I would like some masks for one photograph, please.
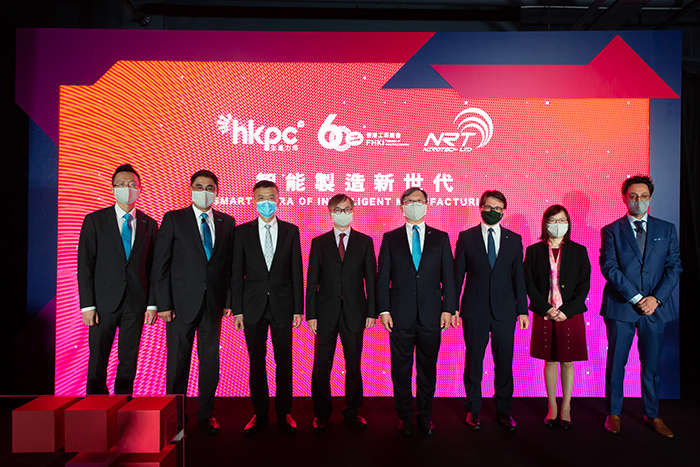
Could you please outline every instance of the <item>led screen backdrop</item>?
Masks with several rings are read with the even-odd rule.
[[[274,179],[280,188],[279,218],[300,225],[304,267],[312,238],[332,228],[325,204],[334,193],[345,192],[356,201],[353,227],[372,236],[378,253],[383,233],[404,223],[397,199],[406,187],[421,186],[431,196],[426,223],[449,233],[453,248],[459,232],[479,223],[478,197],[486,189],[499,189],[509,198],[502,225],[522,235],[525,246],[538,241],[542,211],[552,203],[564,204],[572,215],[572,239],[587,246],[593,269],[586,321],[589,360],[576,365],[575,396],[603,396],[607,341],[599,307],[604,281],[597,266],[600,228],[625,214],[618,188],[626,176],[650,171],[652,99],[678,99],[672,88],[618,35],[595,35],[594,53],[580,64],[469,64],[468,59],[434,62],[427,68],[420,61],[432,47],[460,51],[459,34],[415,37],[414,49],[367,59],[331,59],[326,55],[316,61],[308,50],[303,60],[234,60],[178,58],[117,61],[91,85],[61,85],[58,128],[59,162],[56,394],[83,394],[87,361],[87,330],[80,320],[76,275],[77,242],[83,216],[113,202],[110,174],[118,164],[129,162],[140,172],[143,188],[138,207],[159,221],[166,211],[190,204],[189,175],[202,168],[213,170],[220,178],[220,192],[215,207],[243,223],[256,217],[251,188],[260,179]],[[243,333],[234,330],[232,318],[222,321],[220,396],[247,396],[248,362]],[[161,394],[165,388],[165,328],[162,322],[143,331],[135,390],[138,394]],[[391,396],[388,334],[378,325],[365,333],[363,368],[366,396]],[[438,369],[438,396],[463,396],[464,343],[461,328],[443,333]],[[545,395],[541,361],[529,358],[530,330],[516,333],[514,367],[516,397]],[[305,324],[294,332],[294,395],[309,396],[314,337]],[[627,370],[626,395],[640,395],[638,357],[634,346]],[[333,395],[342,395],[344,380],[342,351],[339,345],[332,377]],[[493,365],[488,351],[483,385],[485,395],[493,395]],[[189,392],[196,395],[197,365],[192,365]],[[271,389],[275,386],[271,348],[268,357]],[[117,369],[114,351],[109,373]]]

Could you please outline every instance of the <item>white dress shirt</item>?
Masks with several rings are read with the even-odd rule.
[[[204,235],[202,227],[202,214],[207,214],[206,222],[209,228],[211,234],[212,244],[212,250],[215,244],[216,232],[213,216],[213,212],[211,208],[207,211],[204,212],[200,210],[193,204],[191,204],[197,223],[198,229],[202,243],[204,238],[203,235]]]
[[[481,232],[487,254],[488,252],[488,240],[489,234],[488,229],[491,228],[493,229],[493,234],[495,245],[495,253],[497,258],[500,250],[501,236],[501,230],[500,223],[493,226],[489,226],[483,222],[481,222]]]
[[[421,249],[421,255],[424,250],[425,237],[426,225],[424,221],[419,224],[415,224],[418,228],[419,237],[420,241]],[[413,229],[414,225],[407,222],[405,225],[407,236],[410,253],[413,254]]]
[[[270,226],[270,232],[272,243],[273,256],[276,251],[278,232],[278,224],[275,216],[269,224]],[[267,225],[258,215],[258,222],[259,236],[262,250],[264,255],[265,249],[265,244],[266,230],[265,225]]]
[[[336,246],[339,247],[340,237],[341,234],[346,234],[344,238],[343,239],[344,249],[347,250],[348,241],[351,230],[349,226],[345,231],[341,231],[335,227],[334,226],[334,231]]]
[[[637,227],[635,224],[636,221],[642,221],[642,227],[646,233],[647,231],[648,213],[645,213],[643,217],[639,219],[634,218],[627,212],[627,217],[632,229],[635,239],[637,236]],[[635,305],[644,297],[640,294],[636,294],[630,301],[631,304]]]

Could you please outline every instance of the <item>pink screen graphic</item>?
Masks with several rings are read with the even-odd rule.
[[[256,217],[251,186],[261,178],[274,179],[281,190],[280,218],[300,226],[304,268],[312,238],[332,228],[325,204],[334,193],[345,192],[357,203],[353,227],[372,236],[378,253],[383,233],[404,223],[396,200],[407,186],[421,186],[431,197],[426,223],[449,233],[453,248],[459,232],[479,223],[478,197],[487,189],[500,189],[509,199],[502,225],[522,235],[525,247],[539,240],[541,214],[550,204],[564,204],[572,216],[572,239],[586,246],[594,269],[585,317],[589,360],[576,364],[575,396],[602,396],[604,392],[606,347],[605,329],[599,310],[604,281],[597,266],[600,228],[625,214],[618,187],[627,176],[649,171],[649,99],[465,99],[452,89],[381,89],[403,63],[349,63],[119,62],[92,86],[62,86],[60,100],[58,276],[57,295],[56,394],[84,394],[88,355],[87,330],[80,317],[76,272],[77,245],[81,223],[87,213],[114,203],[110,176],[117,165],[129,162],[140,172],[143,188],[137,207],[159,221],[166,211],[189,205],[189,175],[202,168],[213,170],[220,178],[220,193],[215,208],[234,216],[240,224]],[[248,396],[248,359],[243,334],[234,330],[232,318],[224,320],[221,337],[221,376],[217,396]],[[162,394],[165,390],[165,327],[161,321],[143,331],[135,389],[136,394]],[[363,371],[366,396],[392,396],[388,335],[379,325],[365,332]],[[443,333],[439,360],[437,396],[463,397],[464,344],[461,327]],[[516,396],[544,396],[542,362],[529,357],[530,331],[515,331],[514,375]],[[294,332],[294,396],[309,396],[313,354],[313,335],[304,324]],[[339,345],[332,375],[333,395],[343,395],[344,363]],[[625,383],[626,395],[639,396],[639,365],[630,365]],[[493,363],[488,349],[484,369],[484,396],[493,395]],[[197,392],[197,366],[193,363],[188,394]],[[269,384],[274,388],[272,351],[268,353]],[[109,366],[110,379],[116,369],[116,342]],[[634,345],[629,361],[638,361]]]

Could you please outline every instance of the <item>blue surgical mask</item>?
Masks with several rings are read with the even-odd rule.
[[[260,215],[265,218],[271,218],[277,210],[277,204],[269,200],[261,201],[256,203],[257,210]]]

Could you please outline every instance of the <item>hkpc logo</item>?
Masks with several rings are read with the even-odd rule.
[[[470,152],[474,149],[478,149],[483,147],[491,140],[494,128],[493,123],[489,115],[481,109],[475,108],[469,108],[459,112],[452,123],[456,124],[458,132],[441,132],[438,137],[432,131],[425,140],[423,152]],[[480,143],[475,148],[471,145],[474,140],[469,138],[479,135],[481,138]]]
[[[344,152],[354,146],[360,145],[364,140],[362,133],[350,130],[346,127],[333,124],[334,119],[337,117],[337,114],[329,114],[319,129],[317,137],[320,145],[327,149],[333,149],[340,152]]]
[[[303,120],[299,120],[295,126],[291,126],[281,129],[275,126],[256,125],[253,119],[248,120],[247,122],[239,121],[230,114],[225,115],[220,115],[216,123],[219,131],[223,134],[231,133],[232,143],[235,145],[239,144],[250,145],[256,144],[263,145],[265,151],[285,151],[298,150],[297,141],[298,143],[297,134],[299,129],[303,128],[305,124]]]

